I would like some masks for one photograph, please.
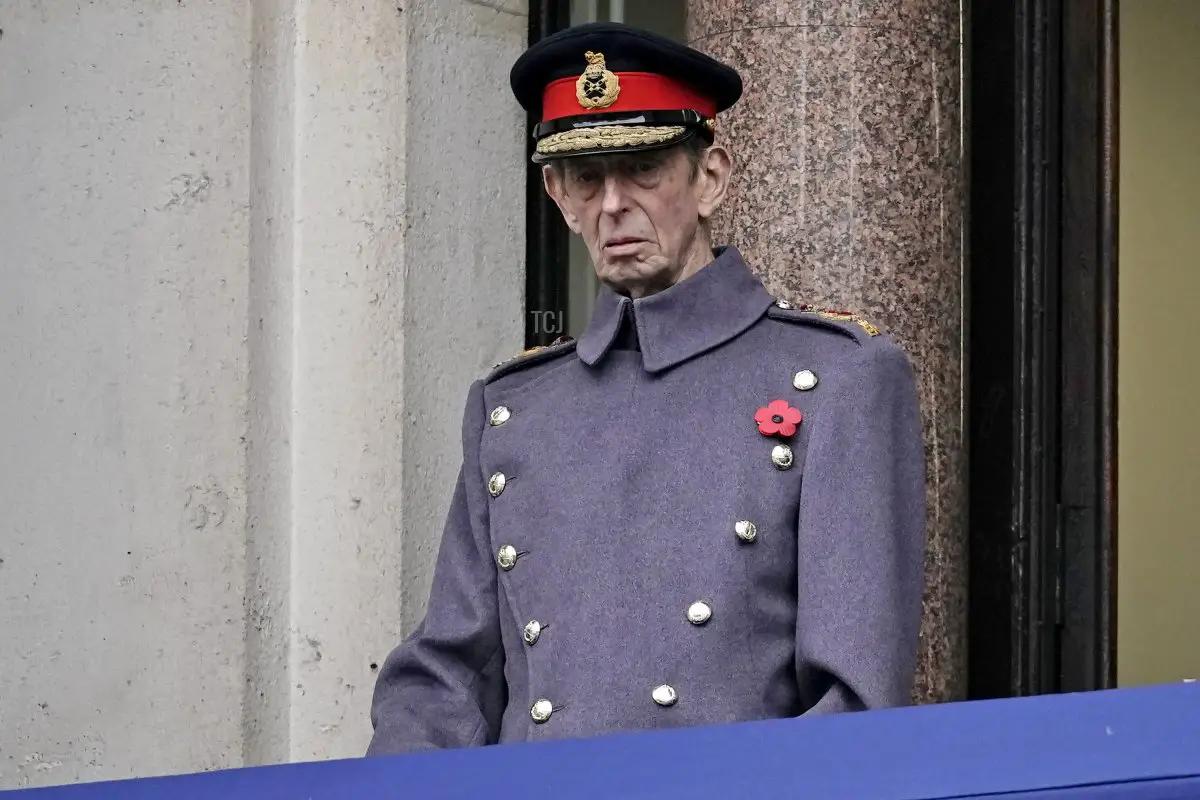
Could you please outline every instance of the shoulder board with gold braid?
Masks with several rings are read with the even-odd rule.
[[[779,299],[768,311],[768,316],[793,322],[816,325],[848,335],[861,344],[865,344],[873,338],[881,335],[882,331],[878,326],[857,314],[852,312],[824,308],[809,304],[793,304]]]
[[[574,350],[576,343],[574,339],[568,336],[561,336],[550,345],[530,348],[522,351],[512,358],[495,366],[485,379],[485,383],[491,382],[506,374],[537,364],[544,362]]]

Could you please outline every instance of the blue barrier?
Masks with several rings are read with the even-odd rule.
[[[771,798],[903,800],[941,800],[972,797],[1087,798],[1155,800],[1200,798],[1200,684],[1174,684],[1152,687],[931,706],[797,720],[782,720],[552,742],[240,769],[188,775],[85,784],[2,793],[6,798],[36,800],[258,799],[327,800],[346,798],[485,798],[489,800],[555,798],[574,800],[665,798]]]

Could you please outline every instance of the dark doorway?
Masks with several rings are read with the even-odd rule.
[[[525,341],[527,348],[547,345],[557,338],[568,323],[568,294],[569,280],[566,268],[568,257],[568,231],[556,207],[544,191],[540,168],[530,160],[534,153],[534,143],[531,136],[526,136],[527,187]],[[530,0],[528,39],[530,45],[551,34],[569,26],[571,0]],[[527,121],[527,130],[531,132],[539,120],[531,118]],[[549,319],[553,324],[544,324]]]
[[[1115,230],[1116,0],[1016,0],[1004,3],[973,2],[968,31],[970,159],[969,322],[970,567],[968,692],[971,699],[1108,688],[1114,686],[1116,249]]]

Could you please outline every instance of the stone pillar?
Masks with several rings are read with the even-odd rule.
[[[516,0],[484,6],[462,0],[351,4],[290,0],[256,0],[251,145],[250,325],[249,330],[247,681],[243,751],[248,764],[362,755],[370,736],[369,703],[379,664],[423,616],[436,551],[459,464],[462,404],[470,381],[522,347],[523,227],[524,166],[522,113],[511,104],[506,73],[494,65],[510,63],[524,49],[528,20]]]
[[[963,381],[963,163],[961,150],[960,11],[958,0],[909,0],[904,3],[850,0],[689,0],[688,39],[692,45],[738,67],[747,85],[742,102],[723,119],[717,138],[732,149],[737,168],[732,195],[717,225],[717,239],[739,246],[773,292],[790,299],[856,311],[883,323],[913,358],[919,375],[927,439],[929,536],[925,609],[916,700],[924,702],[962,699],[965,691],[966,514]]]

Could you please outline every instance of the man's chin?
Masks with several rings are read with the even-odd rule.
[[[669,287],[674,281],[673,277],[676,273],[669,265],[656,260],[646,260],[636,257],[617,259],[606,259],[596,272],[599,281],[618,293],[635,297],[644,296]]]

